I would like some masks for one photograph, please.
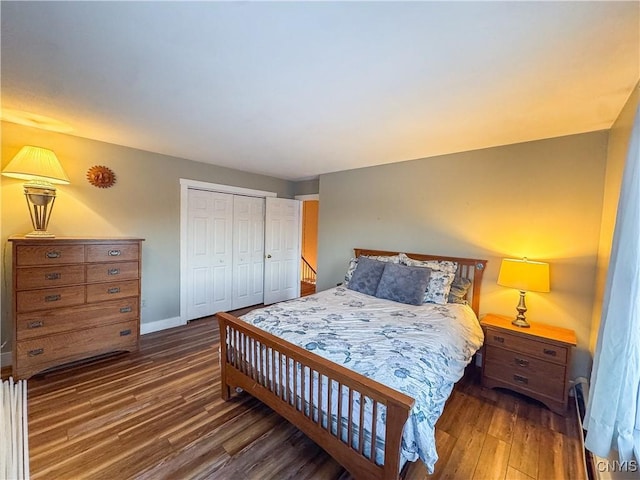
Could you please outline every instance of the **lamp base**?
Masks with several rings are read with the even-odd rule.
[[[523,318],[515,318],[511,323],[516,326],[522,328],[530,328],[530,324]]]
[[[55,235],[46,231],[40,230],[34,230],[34,231],[25,235],[25,238],[55,238]]]
[[[56,188],[48,182],[32,180],[24,185],[24,192],[31,218],[32,224],[34,231],[24,236],[27,238],[54,238],[55,236],[47,231],[49,220],[55,203],[56,195]]]
[[[525,314],[527,309],[525,302],[525,291],[520,291],[520,296],[519,303],[517,307],[518,314],[516,318],[512,322],[512,324],[518,327],[523,328],[529,328],[530,324],[526,320]]]

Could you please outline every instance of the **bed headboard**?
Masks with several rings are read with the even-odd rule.
[[[418,260],[442,260],[453,261],[458,264],[458,268],[456,272],[456,277],[469,279],[472,282],[466,296],[466,300],[479,318],[479,313],[480,293],[483,274],[486,266],[487,260],[458,257],[441,256],[435,255],[410,253],[404,252],[408,257]],[[361,255],[370,256],[389,256],[399,254],[400,252],[354,248],[356,258]]]

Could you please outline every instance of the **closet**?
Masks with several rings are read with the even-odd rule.
[[[300,220],[300,202],[296,200],[269,198],[189,188],[187,192],[186,227],[186,268],[182,270],[186,275],[186,320],[212,315],[217,312],[233,310],[265,302],[265,286],[269,303],[299,296]]]

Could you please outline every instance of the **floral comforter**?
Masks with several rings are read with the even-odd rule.
[[[407,305],[366,295],[341,287],[337,287],[313,295],[277,304],[250,312],[242,317],[244,321],[352,370],[411,396],[416,402],[403,432],[402,457],[409,461],[422,460],[431,474],[438,458],[435,446],[435,425],[456,382],[462,377],[465,368],[483,341],[482,329],[470,306],[458,304],[424,304],[420,306]]]

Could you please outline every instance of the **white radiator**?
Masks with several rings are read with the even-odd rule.
[[[589,392],[589,382],[585,377],[580,377],[575,380],[574,389],[577,413],[583,435],[581,439],[584,454],[585,466],[589,480],[623,480],[640,479],[640,469],[635,461],[622,464],[613,458],[605,459],[589,451],[584,448],[584,438],[587,432],[582,428]]]
[[[7,381],[3,381],[0,395],[0,478],[21,480],[30,478],[29,465],[28,432],[27,399],[27,383],[24,379],[15,383],[11,376]]]

